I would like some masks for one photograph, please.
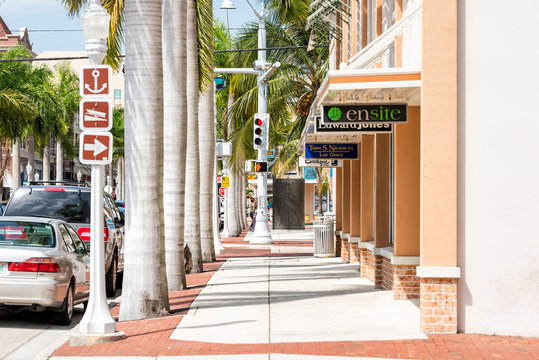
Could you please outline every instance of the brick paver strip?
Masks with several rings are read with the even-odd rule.
[[[128,337],[124,340],[103,344],[73,347],[66,343],[56,350],[51,356],[93,357],[98,356],[146,356],[150,357],[165,356],[237,354],[263,354],[274,353],[337,356],[356,356],[386,358],[427,359],[539,359],[539,338],[532,338],[470,334],[428,335],[428,339],[384,341],[303,342],[297,343],[247,344],[224,344],[175,340],[169,339],[172,333],[188,310],[191,304],[216,271],[221,267],[226,259],[236,257],[255,257],[304,256],[310,254],[272,253],[268,249],[230,248],[217,257],[217,262],[204,264],[204,272],[199,274],[187,274],[188,289],[169,293],[171,314],[166,317],[133,321],[118,322],[117,327],[119,331],[124,331]],[[242,236],[223,240],[223,245],[244,243],[245,231]],[[278,246],[298,246],[295,242],[281,241]],[[119,305],[112,309],[113,316],[118,317]]]

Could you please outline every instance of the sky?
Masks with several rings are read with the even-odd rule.
[[[61,4],[60,0],[0,0],[0,15],[11,31],[16,34],[21,27],[28,27],[30,40],[33,44],[33,51],[39,53],[46,51],[84,51],[85,42],[82,32],[81,22],[78,17],[72,18],[68,17],[65,10]],[[233,0],[237,9],[229,10],[229,26],[232,34],[244,24],[256,20],[254,13],[248,5],[246,0]],[[227,21],[226,10],[219,9],[223,0],[214,0],[214,17],[219,18],[225,25]],[[250,1],[260,10],[257,0]]]

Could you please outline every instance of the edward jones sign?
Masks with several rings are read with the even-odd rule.
[[[394,123],[407,123],[407,104],[361,104],[359,105],[333,106],[323,106],[322,111],[323,115],[322,119],[324,123]]]

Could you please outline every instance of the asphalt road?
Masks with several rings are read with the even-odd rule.
[[[73,320],[70,326],[62,326],[54,325],[52,315],[48,312],[33,312],[25,311],[18,313],[12,313],[4,311],[0,311],[0,359],[5,360],[44,360],[48,359],[52,352],[68,340],[70,332],[78,331],[78,325],[83,316],[83,304],[75,306]],[[109,306],[111,307],[118,303],[120,298],[119,295],[121,291],[117,292],[118,297],[108,299]]]

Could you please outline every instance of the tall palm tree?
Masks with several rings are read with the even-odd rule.
[[[215,98],[213,69],[215,63],[214,59],[213,8],[212,0],[202,0],[196,2],[197,10],[197,26],[199,57],[200,87],[202,93],[199,104],[199,134],[200,160],[200,171],[199,175],[200,183],[200,210],[200,235],[202,262],[215,261],[215,256],[213,225],[214,218],[213,201],[213,188],[216,180],[214,176],[216,135],[215,128]]]
[[[163,209],[163,158],[163,71],[161,38],[162,34],[162,0],[131,0],[126,3],[125,10],[126,31],[125,124],[126,201],[130,208],[126,213],[125,269],[120,317],[121,321],[161,316],[169,312],[167,277],[166,276]]]
[[[193,263],[192,271],[196,273],[203,271],[202,262],[202,256],[200,238],[200,206],[198,194],[200,187],[200,169],[198,144],[199,138],[198,116],[199,94],[199,72],[197,48],[197,39],[196,34],[197,28],[195,3],[192,1],[187,1],[187,28],[186,32],[187,36],[187,87],[188,105],[187,132],[188,136],[187,145],[187,157],[189,160],[186,167],[186,186],[185,207],[190,210],[185,214],[185,240],[191,252]]]
[[[185,1],[163,0],[163,66],[165,74],[173,74],[177,76],[165,76],[164,81],[164,166],[164,212],[167,279],[169,291],[178,291],[186,288],[184,256],[185,178],[187,139],[187,118],[188,120],[186,85],[186,15],[187,5]]]
[[[58,94],[62,110],[58,117],[58,121],[55,124],[54,133],[56,140],[56,181],[63,181],[63,166],[64,150],[67,150],[67,154],[71,159],[75,154],[72,142],[72,135],[71,131],[74,124],[75,116],[79,110],[79,105],[81,97],[79,93],[79,80],[78,76],[71,68],[69,63],[59,63],[56,68],[57,75],[54,87],[55,92]]]

